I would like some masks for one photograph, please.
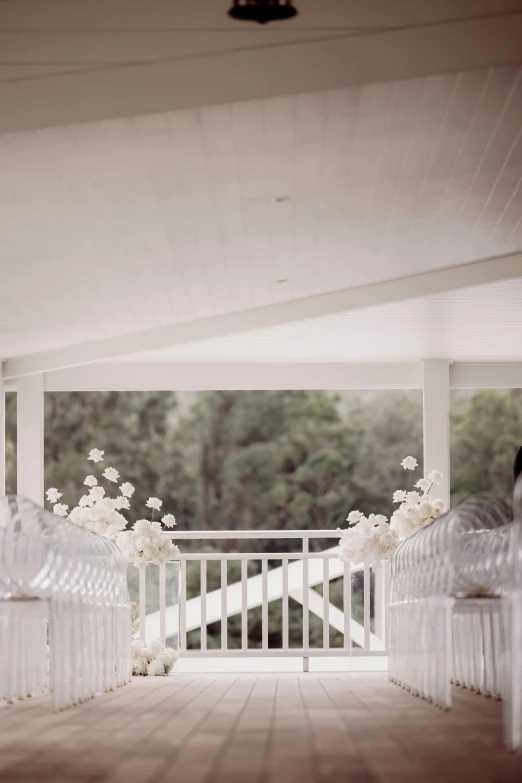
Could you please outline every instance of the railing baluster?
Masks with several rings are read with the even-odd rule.
[[[262,562],[262,650],[268,650],[268,562],[265,558]]]
[[[245,559],[241,559],[241,593],[242,597],[241,602],[241,638],[242,640],[241,645],[243,650],[248,650],[248,600],[247,589],[248,561]]]
[[[323,649],[325,650],[329,649],[329,574],[329,560],[325,558],[323,561]]]
[[[201,620],[200,637],[201,640],[200,645],[202,651],[207,649],[207,590],[207,560],[200,560],[200,602],[201,600],[200,611]]]
[[[302,551],[305,556],[302,561],[303,565],[303,620],[302,624],[303,642],[303,650],[308,652],[309,646],[309,565],[308,561],[309,545],[309,539],[303,536],[302,543]],[[307,659],[304,663],[305,669],[306,669],[308,662]]]
[[[165,647],[166,643],[166,567],[164,563],[159,566],[159,600],[160,622],[160,641]]]
[[[228,625],[227,620],[227,560],[222,559],[221,562],[221,650],[227,650],[228,646],[228,642],[227,629]]]
[[[343,584],[343,597],[344,629],[344,650],[351,650],[352,645],[351,632],[351,618],[352,612],[351,599],[352,595],[351,584],[351,563],[348,562],[344,563]]]
[[[288,558],[282,559],[282,650],[288,650],[289,648],[288,609],[289,611],[288,598]]]
[[[142,641],[146,641],[146,568],[142,569],[139,569],[139,600],[140,638]]]
[[[179,628],[180,637],[179,644],[181,653],[186,651],[186,560],[181,560],[180,579],[180,603],[179,607],[180,629]]]
[[[388,634],[387,625],[388,606],[390,593],[391,573],[391,562],[384,561],[382,565],[384,570],[383,587],[383,633],[382,638],[385,649],[388,649],[387,638]]]
[[[364,615],[364,650],[370,650],[370,567],[366,562],[364,565],[364,581],[363,585],[364,591],[363,599]]]
[[[364,623],[362,627],[352,617],[352,576],[364,568],[339,561],[334,550],[315,553],[310,551],[310,539],[333,538],[332,531],[262,531],[258,537],[280,539],[287,537],[301,539],[301,551],[281,552],[272,546],[268,552],[258,554],[243,552],[199,552],[180,555],[180,599],[177,613],[168,607],[168,584],[169,566],[159,568],[159,610],[147,616],[146,572],[139,573],[139,606],[142,638],[154,636],[162,640],[174,634],[174,616],[179,620],[179,649],[189,657],[220,655],[228,657],[251,653],[249,646],[248,606],[261,606],[262,636],[260,654],[266,656],[299,654],[303,659],[303,670],[308,672],[310,655],[325,656],[337,654],[330,644],[330,624],[344,635],[344,649],[348,654],[361,655],[374,644],[373,621],[371,617],[372,602],[381,600],[384,612],[389,585],[390,571],[384,566],[379,585],[372,586],[370,569],[366,566],[363,571],[364,597]],[[290,595],[294,595],[302,604],[302,648],[293,650],[290,646]],[[281,598],[281,646],[277,649],[270,649],[269,602]],[[200,560],[200,578],[201,596],[188,599],[186,593],[187,563]],[[228,648],[228,612],[241,615],[241,637],[240,650]],[[310,650],[310,609],[323,617],[323,640],[319,648]],[[330,580],[343,576],[343,617],[330,605],[331,593]],[[219,539],[231,536],[231,531],[184,531],[184,540]],[[208,561],[220,561],[221,587],[208,593]],[[221,621],[221,650],[210,650],[208,646],[208,624]],[[240,580],[228,586],[228,560],[240,560]],[[200,628],[201,649],[187,651],[187,632]],[[250,559],[262,562],[257,576],[249,578],[248,563]],[[253,531],[236,531],[239,539],[255,539],[258,533]],[[387,644],[382,650],[377,642],[372,654],[387,655]],[[313,586],[322,584],[323,602],[310,585],[310,579]],[[281,562],[280,567],[269,568],[269,561]],[[357,650],[353,650],[352,632],[357,640]],[[376,630],[380,624],[376,616]]]

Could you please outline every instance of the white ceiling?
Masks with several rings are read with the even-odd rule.
[[[410,362],[430,358],[443,358],[456,362],[522,362],[522,279],[518,279],[441,294],[293,323],[124,357],[122,362],[237,363],[305,363]]]
[[[265,305],[460,264],[522,249],[522,68],[512,66],[357,87],[0,136],[0,356],[7,357]]]
[[[231,20],[226,13],[233,0],[31,0],[1,0],[0,11],[0,133],[252,99],[291,94],[521,62],[522,0],[360,0],[295,0],[300,13],[294,20],[263,26]]]
[[[0,358],[16,357],[270,305],[455,266],[522,250],[522,0],[329,0],[295,0],[301,14],[289,23],[259,27],[232,21],[225,15],[231,0],[88,0],[0,0]],[[273,361],[346,360],[411,359],[442,352],[457,360],[496,358],[512,360],[516,351],[505,314],[517,319],[518,283],[483,289],[331,317],[174,349],[159,358],[188,361],[260,359]],[[472,325],[485,306],[494,326]],[[365,342],[345,336],[365,332]]]

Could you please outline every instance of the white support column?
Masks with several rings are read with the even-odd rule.
[[[5,393],[2,369],[2,363],[0,360],[0,496],[5,495],[6,487],[6,445],[5,422]]]
[[[41,505],[44,501],[44,419],[43,374],[38,374],[17,379],[17,493],[26,497]]]
[[[435,469],[443,472],[444,478],[442,486],[436,488],[436,496],[442,499],[449,508],[450,486],[449,478],[450,462],[449,420],[449,362],[445,360],[426,360],[423,364],[423,423],[424,467],[425,475]]]

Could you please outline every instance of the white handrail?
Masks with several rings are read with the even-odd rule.
[[[385,594],[389,579],[376,579],[374,599],[376,634],[370,629],[370,572],[368,566],[344,564],[338,558],[338,546],[317,553],[309,550],[309,540],[338,538],[338,531],[310,530],[271,531],[265,530],[219,531],[198,530],[169,532],[165,534],[177,541],[210,540],[301,539],[302,549],[298,552],[184,552],[179,557],[181,568],[181,583],[185,582],[187,561],[199,561],[201,572],[201,595],[186,601],[183,588],[179,606],[164,607],[165,588],[160,586],[160,610],[144,616],[145,598],[140,594],[140,617],[146,638],[166,638],[175,634],[180,626],[180,648],[186,655],[302,655],[306,670],[309,655],[354,654],[386,655],[383,639]],[[288,647],[288,601],[290,597],[303,605],[303,647],[298,649]],[[364,624],[358,623],[351,615],[351,574],[364,570]],[[282,598],[281,648],[268,648],[268,604]],[[262,610],[262,643],[260,649],[248,647],[247,611],[260,606]],[[309,611],[323,620],[323,648],[309,647]],[[228,649],[227,618],[241,614],[241,649]],[[207,563],[218,560],[221,564],[221,587],[207,594]],[[207,649],[207,625],[221,621],[222,650]],[[345,611],[331,604],[329,597],[330,580],[343,578],[343,599]],[[227,585],[227,561],[239,561],[241,565],[241,580]],[[201,649],[186,651],[186,633],[201,628]],[[330,648],[329,636],[330,626],[344,635],[344,648]],[[261,572],[249,578],[247,574],[247,560],[261,562]],[[268,561],[281,561],[281,565],[268,570]],[[320,583],[324,589],[322,597],[312,588]],[[164,577],[164,570],[160,570],[160,578]]]

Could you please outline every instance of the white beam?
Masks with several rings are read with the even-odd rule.
[[[455,389],[503,389],[522,388],[522,362],[518,363],[455,363],[450,368],[450,388]]]
[[[43,379],[42,375],[35,375],[19,379],[17,386],[17,493],[26,497],[43,506],[44,492],[44,428]]]
[[[3,378],[0,376],[0,496],[5,495],[6,487],[6,444],[5,421],[5,392]]]
[[[321,316],[421,297],[442,292],[510,279],[522,276],[522,252],[511,255],[360,287],[244,311],[133,333],[10,359],[5,362],[4,375],[6,379],[66,368],[191,342],[299,321]]]
[[[168,391],[234,389],[329,389],[333,390],[412,389],[423,389],[423,365],[420,361],[401,363],[333,364],[308,363],[304,364],[191,364],[159,362],[128,362],[102,363],[66,369],[44,374],[44,391]],[[450,389],[522,388],[522,363],[450,363]],[[5,391],[16,391],[17,378],[4,383]]]
[[[441,471],[445,477],[441,486],[436,488],[436,496],[444,500],[448,508],[450,493],[449,473],[450,465],[449,415],[449,362],[444,360],[426,360],[424,364],[423,420],[424,474],[427,475],[430,471],[435,469]]]
[[[149,391],[218,390],[330,389],[335,390],[357,389],[355,390],[422,388],[423,379],[422,362],[387,364],[247,364],[201,364],[141,363],[104,363],[83,366],[44,374],[44,391]]]

